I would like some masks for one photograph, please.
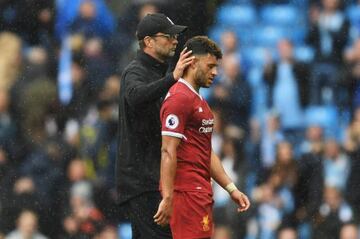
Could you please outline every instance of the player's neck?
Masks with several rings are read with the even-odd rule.
[[[192,77],[189,76],[191,75],[184,75],[183,78],[186,82],[188,82],[197,93],[199,93],[200,87],[197,83],[196,85],[195,79]]]

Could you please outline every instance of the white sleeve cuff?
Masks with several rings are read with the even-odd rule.
[[[182,135],[184,134],[168,131],[162,131],[162,133],[161,131],[162,135],[166,136],[170,136],[183,139],[187,140],[186,136]]]

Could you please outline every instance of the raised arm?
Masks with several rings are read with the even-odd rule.
[[[147,76],[137,72],[129,72],[122,76],[127,78],[124,85],[126,94],[126,99],[131,107],[136,107],[142,104],[156,100],[163,96],[169,89],[183,74],[184,69],[190,64],[194,58],[191,54],[193,52],[184,50],[180,54],[179,59],[173,72],[168,74],[164,77],[160,79],[155,80],[149,84],[144,78]]]
[[[173,74],[169,74],[162,78],[154,81],[150,83],[147,83],[145,77],[147,77],[138,72],[128,72],[123,76],[126,80],[124,85],[126,94],[125,96],[127,101],[131,107],[136,107],[148,102],[151,102],[160,99],[176,81],[173,77]]]
[[[165,225],[169,223],[170,218],[172,211],[172,205],[174,186],[174,181],[176,172],[177,162],[176,150],[181,140],[182,139],[170,136],[162,136],[161,160],[160,177],[161,186],[162,192],[162,200],[160,204],[157,212],[154,217],[155,222],[160,225]]]
[[[227,191],[234,202],[239,205],[238,210],[238,212],[242,212],[247,210],[250,206],[250,202],[247,196],[239,190],[237,188],[225,171],[218,156],[212,151],[211,156],[211,177],[222,187]]]

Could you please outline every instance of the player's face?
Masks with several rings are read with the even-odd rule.
[[[213,84],[214,79],[217,75],[217,71],[218,61],[215,56],[208,54],[205,56],[200,56],[196,58],[198,58],[197,67],[195,74],[195,77],[196,83],[199,87],[208,88]]]
[[[174,56],[178,41],[177,39],[178,35],[172,35],[161,33],[157,33],[156,35],[152,36],[152,37],[154,41],[154,48],[155,52],[159,58],[164,59],[166,59]]]

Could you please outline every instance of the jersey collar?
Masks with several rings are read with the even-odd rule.
[[[197,92],[195,90],[192,86],[192,85],[182,78],[181,78],[177,81],[184,84],[193,92],[197,95],[198,95],[198,97],[202,100],[203,100],[202,96]]]

